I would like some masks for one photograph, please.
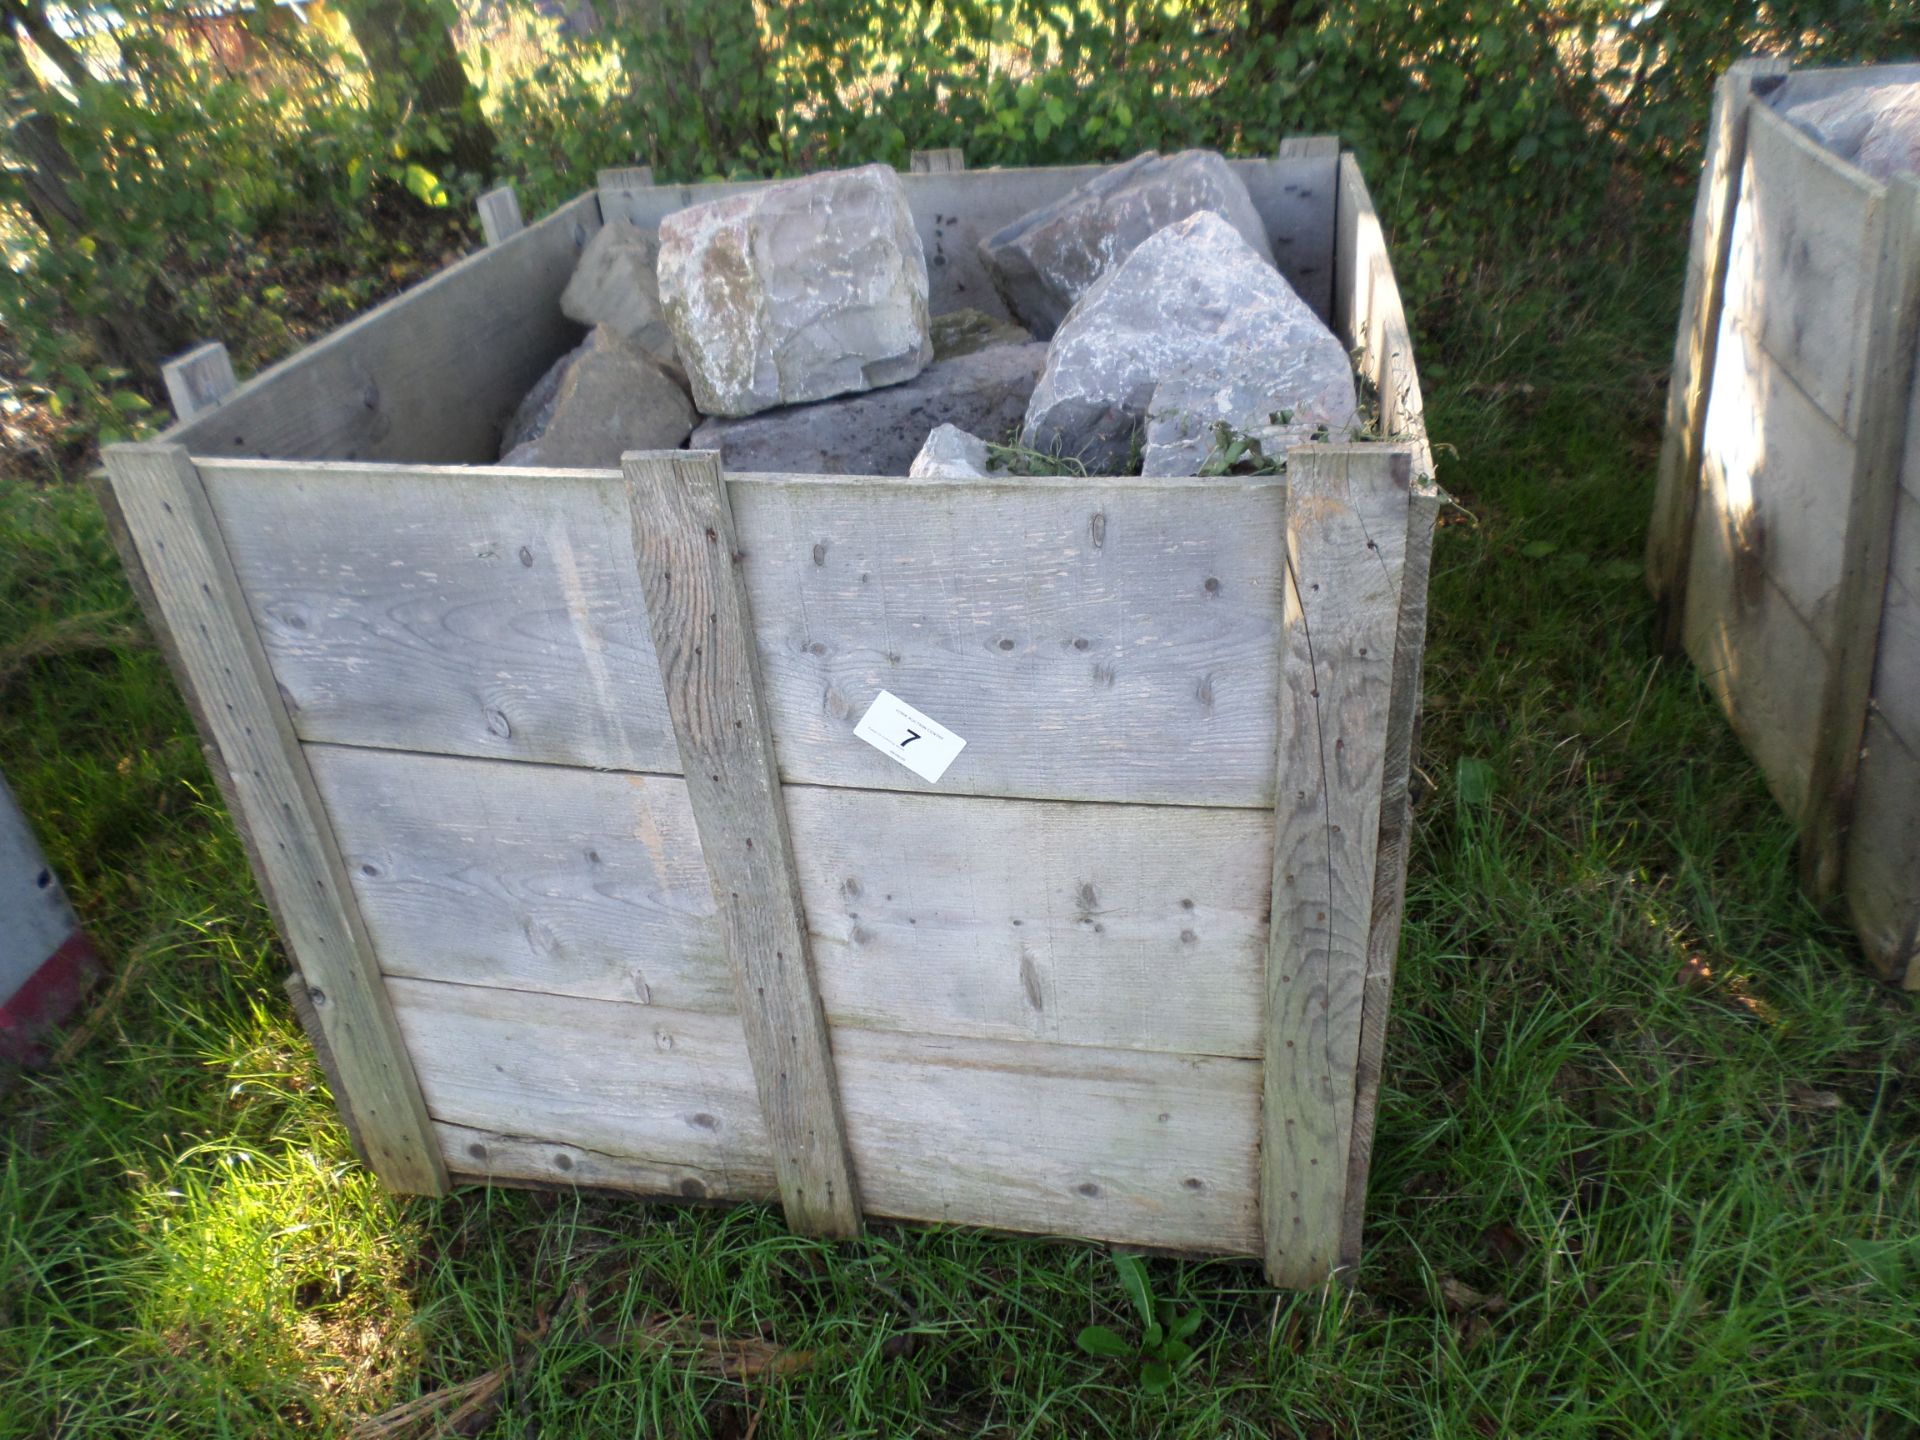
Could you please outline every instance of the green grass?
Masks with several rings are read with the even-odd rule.
[[[158,655],[143,646],[90,499],[80,489],[0,487],[0,766],[40,821],[86,920],[132,977],[70,1063],[0,1098],[0,1437],[340,1433],[352,1419],[516,1363],[490,1435],[1429,1437],[1888,1437],[1920,1435],[1920,1037],[1914,1004],[1866,979],[1850,935],[1816,916],[1793,887],[1792,834],[1689,668],[1654,656],[1639,566],[1677,284],[1671,235],[1657,256],[1491,270],[1462,292],[1416,299],[1443,481],[1460,497],[1436,548],[1419,816],[1362,1271],[1347,1291],[1275,1296],[1246,1264],[1151,1262],[1155,1290],[1203,1312],[1199,1360],[1167,1397],[1142,1396],[1124,1366],[1084,1356],[1073,1337],[1091,1321],[1133,1333],[1129,1304],[1103,1251],[1087,1245],[888,1226],[839,1248],[790,1237],[768,1211],[653,1207],[610,1197],[468,1191],[439,1202],[389,1198],[353,1163],[307,1049],[277,990],[283,961]],[[790,1373],[727,1379],[701,1363],[701,1336],[807,1353]]]

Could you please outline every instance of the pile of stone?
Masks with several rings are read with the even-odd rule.
[[[1789,105],[1782,111],[1785,117],[1825,147],[1884,183],[1903,175],[1920,175],[1920,81],[1894,82],[1845,88],[1823,98]]]
[[[1271,457],[1309,435],[1349,433],[1357,410],[1353,372],[1343,346],[1280,275],[1247,189],[1219,154],[1140,155],[987,238],[979,252],[1014,323],[973,310],[930,316],[927,262],[897,173],[880,164],[777,184],[668,215],[656,235],[616,220],[595,234],[561,300],[566,316],[592,329],[530,392],[506,429],[502,464],[610,469],[630,449],[714,448],[729,470],[979,479],[994,472],[996,447],[1011,445],[1082,464],[1090,474],[1198,474],[1225,437],[1251,437]]]

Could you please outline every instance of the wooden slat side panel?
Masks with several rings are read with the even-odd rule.
[[[1281,793],[1276,805],[1271,943],[1267,964],[1267,1028],[1261,1152],[1261,1205],[1267,1273],[1273,1283],[1296,1287],[1324,1282],[1338,1261],[1343,1226],[1403,577],[1413,456],[1402,447],[1297,447],[1289,457],[1288,608],[1278,734]]]
[[[1734,730],[1763,773],[1776,800],[1789,814],[1800,815],[1806,798],[1822,686],[1832,658],[1763,567],[1739,562],[1746,552],[1739,524],[1745,500],[1730,501],[1718,467],[1705,467],[1696,538],[1691,551],[1684,623],[1685,646],[1703,680],[1726,712]]]
[[[730,484],[783,779],[799,783],[914,790],[919,780],[851,735],[878,690],[886,687],[968,739],[940,786],[941,792],[1144,803],[1270,806],[1285,485],[1271,482],[1076,481],[1060,484],[787,483],[771,477]],[[611,475],[223,465],[209,467],[210,489],[298,731],[308,741],[667,773],[680,769]]]
[[[1839,510],[1844,516],[1840,567],[1835,583],[1831,635],[1823,634],[1834,661],[1823,696],[1806,812],[1800,817],[1802,884],[1821,902],[1838,893],[1843,877],[1847,830],[1855,802],[1860,756],[1890,592],[1890,557],[1903,492],[1896,478],[1903,460],[1920,348],[1920,181],[1902,176],[1886,188],[1880,248],[1872,268],[1854,463]]]
[[[384,467],[223,469],[209,466],[209,490],[297,730],[304,741],[675,773],[679,764],[636,572],[625,498],[616,478]]]
[[[1105,172],[1109,167],[1099,165],[907,174],[901,178],[928,261],[931,309],[935,314],[972,307],[1004,317],[1007,312],[979,256],[979,242],[1012,222]],[[1330,266],[1334,161],[1323,154],[1233,161],[1267,230],[1280,272],[1324,318]],[[644,228],[656,228],[666,215],[696,205],[759,188],[769,182],[721,182],[695,185],[667,185],[602,191],[617,213]]]
[[[1413,831],[1410,785],[1418,729],[1432,549],[1442,500],[1435,487],[1416,485],[1409,501],[1393,672],[1382,775],[1380,820],[1359,1047],[1339,1263],[1343,1269],[1356,1268],[1360,1261],[1375,1124],[1395,966],[1398,952]]]
[[[672,1178],[665,1193],[727,1198],[767,1198],[774,1190],[769,1147],[738,1018],[394,978],[388,982],[398,1019],[416,1063],[435,1124],[642,1163],[648,1185],[663,1172]],[[483,1172],[484,1160],[470,1152],[447,1158],[463,1173]]]
[[[196,457],[232,455],[454,463],[494,461],[504,421],[548,366],[577,341],[581,331],[558,312],[558,298],[588,237],[600,227],[598,201],[588,194],[498,244],[476,253],[249,380],[213,410],[169,429],[164,438],[185,445]]]
[[[1412,441],[1420,447],[1415,470],[1427,477],[1434,473],[1424,425],[1424,410],[1407,319],[1379,220],[1356,158],[1349,154],[1340,158],[1335,293],[1335,330],[1358,358],[1361,372],[1377,394],[1380,431],[1390,437]]]
[[[285,710],[198,475],[183,448],[166,444],[108,446],[105,461],[150,592],[172,638],[173,656],[231,787],[236,822],[250,835],[249,847],[336,1063],[370,1163],[386,1183],[399,1190],[438,1194],[447,1184],[415,1076],[346,878],[338,848]]]
[[[708,1014],[738,1014],[693,810],[681,779],[319,745],[307,747],[308,760],[346,855],[350,876],[383,970],[387,975],[629,1002]]]
[[[1270,800],[1284,486],[1196,489],[1097,481],[1050,491],[976,484],[939,494],[902,486],[733,485],[746,569],[784,775],[792,781],[915,790],[921,781],[853,736],[852,730],[881,688],[897,694],[969,742],[940,783],[941,792],[1182,804],[1261,804]]]
[[[835,1024],[896,1031],[1258,1058],[1272,818],[1258,811],[1095,806],[789,787],[784,791],[823,1003]],[[386,974],[734,1014],[737,1009],[691,807],[680,779],[312,746],[306,752],[346,853],[349,873]]]
[[[900,1218],[1069,1235],[1185,1250],[1256,1254],[1260,1245],[1255,1203],[1259,1065],[1251,1061],[903,1036],[840,1028],[834,1033],[848,1127],[868,1211]]]
[[[787,1221],[800,1232],[850,1238],[860,1229],[860,1209],[840,1114],[838,1085],[812,962],[747,591],[740,569],[741,546],[716,452],[630,454],[624,462],[636,560],[689,799],[711,882]]]
[[[1808,138],[1768,106],[1752,106],[1737,233],[1752,248],[1750,261],[1728,264],[1725,309],[1752,330],[1821,409],[1850,435],[1858,433],[1869,315],[1883,219],[1885,189]]]
[[[1661,609],[1661,641],[1669,650],[1679,647],[1699,482],[1701,439],[1721,323],[1730,235],[1746,154],[1749,100],[1757,82],[1786,72],[1784,60],[1746,59],[1736,62],[1716,84],[1706,139],[1705,156],[1691,228],[1681,312],[1671,369],[1665,429],[1647,545],[1648,585]]]
[[[1920,746],[1895,731],[1884,716],[1871,715],[1865,729],[1857,802],[1848,838],[1846,885],[1850,913],[1869,959],[1886,979],[1920,991]]]
[[[1254,1062],[877,1034],[842,1028],[834,1040],[864,1205],[875,1215],[1071,1235],[1188,1250],[1258,1253],[1253,1171],[1258,1122],[1258,1065]],[[560,1182],[587,1171],[584,1182],[699,1198],[770,1199],[775,1189],[739,1022],[640,1006],[394,980],[395,1005],[420,1063],[433,1115],[456,1171]]]
[[[1901,734],[1920,745],[1920,498],[1902,491],[1894,515],[1892,545],[1872,700],[1873,707]]]
[[[1273,829],[1267,812],[1021,802],[788,787],[787,796],[823,997],[836,1026],[1257,1058]]]
[[[1891,65],[1823,67],[1796,70],[1766,95],[1771,108],[1780,110],[1847,91],[1879,85],[1920,83],[1920,64],[1889,64]]]
[[[1856,444],[1826,416],[1729,308],[1718,344],[1714,385],[1703,432],[1701,497],[1697,507],[1697,545],[1711,535],[1728,546],[1737,571],[1744,575],[1767,574],[1827,648],[1835,637],[1834,599],[1844,570],[1847,514],[1856,459]],[[1745,211],[1735,230],[1744,228]]]

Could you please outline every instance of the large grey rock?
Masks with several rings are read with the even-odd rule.
[[[985,441],[952,424],[943,424],[932,431],[911,464],[908,472],[911,477],[934,479],[983,479],[988,477],[990,466],[989,450]]]
[[[1156,231],[1199,212],[1210,211],[1224,217],[1259,255],[1272,264],[1270,243],[1246,187],[1219,153],[1190,149],[1165,157],[1151,151],[1104,173],[1052,203],[1025,216],[979,243],[983,261],[1010,310],[1040,338],[1049,338],[1084,292]]]
[[[930,322],[930,334],[934,361],[948,359],[995,345],[1027,343],[1035,337],[1025,328],[1010,320],[1004,320],[976,309],[966,308],[933,316]]]
[[[619,218],[605,224],[588,243],[560,300],[564,315],[586,326],[607,325],[671,368],[677,365],[673,338],[661,308],[656,275],[658,236]]]
[[[931,359],[926,261],[899,178],[890,167],[878,164],[790,181],[671,214],[660,224],[659,294],[697,405],[704,414],[732,417],[899,383],[918,374]]]
[[[709,419],[695,431],[691,443],[695,449],[719,449],[727,469],[795,473],[907,475],[922,443],[932,429],[945,423],[998,440],[1018,428],[1048,347],[1033,343],[1019,346],[996,346],[936,363],[908,382],[863,394],[736,419]]]
[[[1899,175],[1920,175],[1920,82],[1857,87],[1786,108],[1784,115],[1836,154],[1885,183]]]
[[[1258,439],[1270,455],[1323,426],[1338,432],[1352,426],[1357,398],[1349,357],[1338,340],[1270,264],[1215,213],[1201,212],[1156,233],[1086,292],[1057,332],[1022,428],[1023,444],[1043,452],[1079,459],[1091,473],[1117,474],[1127,468],[1136,436],[1144,430],[1144,474],[1196,474],[1211,450],[1217,423]]]
[[[581,346],[557,362],[527,396],[509,429],[501,464],[570,468],[618,468],[622,453],[634,449],[670,449],[682,446],[698,418],[684,390],[649,354],[606,325],[596,327]]]

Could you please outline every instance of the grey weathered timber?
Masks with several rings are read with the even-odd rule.
[[[503,185],[480,196],[476,203],[485,242],[489,247],[497,245],[523,230],[525,226],[516,192],[511,185]]]
[[[1716,84],[1707,133],[1705,163],[1696,199],[1679,324],[1668,392],[1666,425],[1647,551],[1648,582],[1658,606],[1661,640],[1668,650],[1678,650],[1682,636],[1688,568],[1700,474],[1703,430],[1720,326],[1728,250],[1745,157],[1750,100],[1758,81],[1786,73],[1787,62],[1762,57],[1737,61]]]
[[[1888,568],[1901,491],[1896,480],[1905,450],[1920,336],[1920,182],[1905,177],[1888,185],[1867,307],[1862,375],[1872,378],[1858,402],[1858,427],[1834,605],[1832,660],[1826,676],[1808,789],[1808,807],[1801,816],[1800,869],[1803,883],[1816,900],[1827,901],[1840,888],[1888,591]],[[1904,668],[1920,658],[1918,652],[1900,658]]]
[[[1320,1283],[1338,1264],[1351,1156],[1351,1131],[1375,895],[1375,880],[1414,456],[1410,446],[1306,446],[1289,452],[1288,605],[1281,697],[1271,936],[1267,967],[1267,1049],[1263,1085],[1260,1195],[1266,1265],[1272,1283],[1296,1287]]]
[[[709,451],[631,453],[623,463],[632,510],[634,549],[667,702],[734,979],[787,1223],[804,1233],[851,1237],[862,1224],[824,1013],[814,979],[797,878],[735,526],[717,457]]]
[[[647,213],[647,193],[654,188],[653,169],[649,164],[640,166],[606,168],[599,171],[597,177],[597,196],[603,220],[610,222],[617,219],[627,219],[648,229],[657,229],[658,216],[649,221],[635,220],[635,213]]]
[[[937,149],[917,149],[912,151],[910,157],[910,173],[917,174],[950,173],[966,170],[964,151],[958,148],[941,148]]]
[[[1383,1073],[1385,1042],[1413,834],[1411,778],[1418,729],[1432,544],[1443,499],[1436,487],[1416,477],[1408,502],[1392,686],[1384,744],[1379,832],[1355,1080],[1344,1210],[1338,1256],[1342,1270],[1359,1265],[1379,1089]]]
[[[985,483],[739,475],[727,477],[783,780],[893,790],[920,782],[849,733],[880,689],[888,688],[970,741],[941,784],[943,793],[1271,808],[1284,482],[1276,476],[1092,480],[1050,476]],[[680,769],[633,561],[623,495],[611,474],[207,461],[208,488],[302,740],[669,773]],[[311,508],[319,497],[352,523],[314,525]]]
[[[361,1135],[351,1093],[335,1059],[306,978],[297,970],[293,970],[283,980],[283,990],[311,1046],[334,1101],[354,1152],[364,1165],[369,1163],[367,1147]]]
[[[1334,329],[1360,358],[1361,377],[1373,387],[1378,408],[1378,429],[1384,435],[1416,444],[1415,473],[1431,476],[1434,471],[1424,425],[1424,404],[1413,360],[1411,333],[1392,268],[1382,228],[1357,161],[1350,155],[1339,158],[1336,261],[1332,295]]]
[[[788,785],[784,792],[817,982],[833,1026],[1260,1058],[1272,813],[1246,809],[1074,805]],[[692,809],[681,779],[311,744],[306,753],[339,839],[360,907],[388,975],[608,1000],[704,1013],[736,1013],[734,990]]]
[[[672,1176],[661,1192],[691,1198],[766,1199],[775,1193],[768,1138],[738,1016],[673,1011],[664,1007],[609,1003],[408,979],[390,981],[395,1011],[421,1072],[436,1123],[489,1137],[475,1141],[438,1130],[449,1168],[484,1174],[505,1136],[554,1143],[547,1173],[523,1178],[572,1179],[569,1150],[643,1163]]]
[[[1336,158],[1340,155],[1340,142],[1337,135],[1318,135],[1314,136],[1290,136],[1282,139],[1276,152],[1279,159]]]
[[[214,341],[202,344],[162,364],[162,376],[174,413],[179,420],[187,420],[217,405],[237,388],[237,383],[229,354],[222,342]]]
[[[354,1107],[361,1139],[375,1171],[394,1189],[437,1195],[447,1185],[413,1067],[398,1031],[335,844],[194,466],[177,444],[109,446],[104,458],[118,499],[131,526],[148,583],[169,623],[185,682],[197,693],[209,740],[220,751],[268,889]]]
[[[253,377],[214,408],[172,427],[162,438],[184,445],[195,458],[231,456],[419,462],[488,463],[497,456],[502,425],[552,362],[578,342],[579,330],[561,315],[557,301],[589,236],[600,227],[598,202],[588,194],[508,239],[464,258],[431,279]]]
[[[877,1032],[848,1027],[835,1032],[835,1049],[848,1136],[863,1176],[862,1205],[875,1216],[1075,1235],[1183,1250],[1250,1255],[1259,1253],[1254,1147],[1260,1099],[1257,1061]],[[395,979],[395,1009],[421,1064],[449,1166],[460,1173],[549,1182],[635,1184],[652,1193],[696,1199],[767,1199],[777,1193],[754,1082],[737,1020],[633,1005]]]
[[[1914,879],[1920,872],[1920,806],[1913,801],[1920,792],[1920,745],[1900,732],[1885,715],[1870,714],[1862,740],[1862,766],[1870,781],[1860,787],[1851,819],[1846,879],[1848,909],[1870,959],[1888,980],[1911,990],[1920,990],[1920,890]]]

